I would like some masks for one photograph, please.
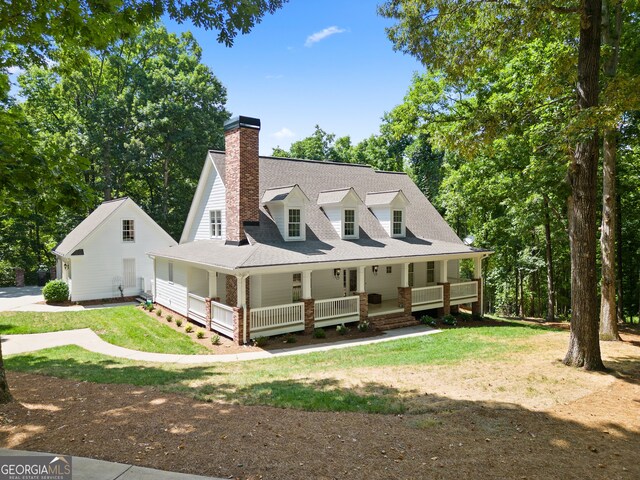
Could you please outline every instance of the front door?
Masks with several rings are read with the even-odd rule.
[[[348,270],[343,270],[343,281],[344,295],[349,296],[353,293],[357,291],[357,281],[358,269],[350,269]]]

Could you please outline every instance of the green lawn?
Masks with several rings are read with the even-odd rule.
[[[451,365],[471,359],[502,359],[510,353],[528,348],[526,338],[550,331],[541,328],[506,322],[504,326],[453,329],[437,334],[338,350],[255,361],[189,367],[135,362],[107,357],[70,346],[51,349],[7,358],[5,362],[9,370],[35,373],[100,383],[120,383],[158,387],[165,390],[184,393],[202,400],[219,400],[249,405],[266,405],[315,411],[355,411],[371,413],[402,413],[406,408],[399,391],[380,384],[369,384],[357,389],[346,388],[331,378],[309,378],[315,373],[322,372],[330,377],[332,372],[344,373],[354,369],[372,367],[380,368],[402,366]]]
[[[27,334],[60,331],[83,328],[90,328],[104,340],[115,345],[148,352],[187,354],[207,353],[207,349],[191,340],[185,335],[178,332],[152,318],[134,306],[121,306],[117,307],[63,312],[0,312],[0,334]]]

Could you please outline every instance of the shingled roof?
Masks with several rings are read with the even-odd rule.
[[[305,212],[306,241],[285,241],[264,205],[260,206],[259,226],[244,226],[250,244],[238,246],[225,245],[223,240],[201,240],[151,252],[155,256],[228,269],[239,269],[278,265],[332,262],[473,253],[481,251],[464,244],[409,177],[403,173],[378,171],[367,165],[290,159],[260,156],[259,160],[260,198],[264,198],[268,190],[275,191],[285,185],[298,185],[309,199]],[[350,190],[351,186],[361,199],[366,198],[368,193],[393,192],[392,198],[401,191],[410,203],[406,207],[406,238],[390,238],[378,220],[364,204],[359,205],[359,239],[342,240],[318,203],[321,192]],[[208,158],[224,179],[224,152],[211,151]]]

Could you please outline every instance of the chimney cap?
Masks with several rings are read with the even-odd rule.
[[[224,130],[225,132],[239,128],[244,127],[249,128],[256,129],[260,130],[261,123],[259,119],[245,116],[236,116],[231,118],[224,123]]]

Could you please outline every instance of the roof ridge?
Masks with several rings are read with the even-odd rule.
[[[104,201],[99,205],[102,205],[119,201],[123,201],[131,198],[127,196],[123,196],[125,197],[121,197],[109,200]]]

